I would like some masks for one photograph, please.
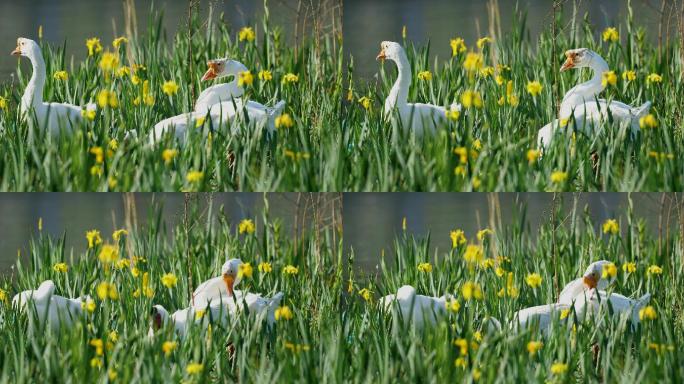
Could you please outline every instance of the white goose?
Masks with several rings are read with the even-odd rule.
[[[609,67],[605,60],[597,53],[586,48],[567,50],[565,54],[567,58],[561,68],[561,72],[574,68],[591,68],[595,74],[589,81],[579,84],[566,93],[560,107],[559,118],[565,120],[572,119],[576,129],[588,135],[592,133],[594,127],[605,121],[609,121],[609,116],[620,124],[629,124],[632,136],[636,136],[640,132],[639,119],[649,112],[651,103],[647,102],[636,108],[617,101],[607,101],[603,99],[596,100],[597,96],[604,90],[603,79],[603,73],[609,71]],[[539,148],[548,148],[561,121],[555,118],[554,121],[541,128],[538,133],[537,144]]]
[[[415,288],[409,285],[405,285],[398,289],[397,293],[388,295],[380,299],[380,304],[387,312],[399,317],[405,326],[411,325],[418,330],[422,329],[426,326],[435,326],[439,320],[446,316],[446,307],[448,296],[436,297],[417,295]]]
[[[639,311],[649,303],[651,296],[648,292],[636,300],[614,293],[608,293],[597,289],[593,289],[577,296],[574,305],[575,312],[579,321],[584,321],[589,319],[598,317],[601,313],[606,313],[616,317],[628,316],[631,323],[632,330],[635,330],[640,323]]]
[[[264,297],[258,294],[243,291],[235,290],[241,279],[239,271],[242,264],[241,259],[230,259],[222,265],[221,276],[210,279],[204,282],[193,292],[193,296],[190,305],[196,308],[203,308],[210,306],[222,305],[227,307],[231,313],[247,310],[250,314],[254,314],[258,317],[263,316],[267,319],[269,325],[273,324],[275,320],[275,310],[279,305],[283,297],[283,292],[278,292],[272,298]]]
[[[12,300],[12,305],[17,311],[29,312],[29,327],[33,329],[35,320],[39,324],[41,329],[47,325],[54,331],[59,331],[61,327],[67,328],[71,328],[81,316],[83,312],[82,305],[84,299],[78,298],[72,299],[59,296],[54,294],[55,288],[54,281],[48,280],[40,284],[37,290],[29,290],[21,292],[14,296]]]
[[[208,62],[209,68],[202,78],[203,81],[228,76],[235,76],[231,82],[212,86],[201,93],[195,107],[195,111],[171,117],[163,120],[156,124],[149,136],[149,141],[152,146],[160,140],[169,132],[173,131],[177,140],[183,143],[187,130],[195,128],[199,129],[198,125],[209,124],[214,129],[218,129],[233,122],[237,119],[248,121],[258,127],[266,126],[270,133],[274,132],[276,118],[281,115],[286,103],[282,100],[272,107],[267,106],[251,100],[245,102],[242,98],[245,89],[239,84],[237,77],[241,72],[247,71],[246,67],[240,62],[223,58]]]
[[[388,59],[394,61],[398,70],[398,77],[385,101],[383,112],[384,117],[387,121],[397,109],[403,129],[415,132],[419,137],[425,133],[434,133],[438,127],[446,125],[447,121],[446,112],[448,111],[443,107],[430,104],[416,103],[408,103],[408,95],[411,82],[411,67],[403,47],[399,44],[395,42],[383,41],[381,44],[381,50],[376,59],[380,60]],[[452,104],[451,109],[460,111],[462,107],[458,104]]]
[[[25,38],[17,38],[17,47],[10,54],[26,57],[31,61],[33,69],[32,75],[21,99],[20,109],[23,120],[32,121],[35,112],[36,121],[41,129],[48,130],[51,134],[56,135],[62,130],[71,131],[81,125],[84,121],[81,107],[65,103],[49,103],[43,102],[43,91],[46,79],[46,68],[40,47],[35,41]],[[86,109],[91,110],[95,109],[95,104],[87,104]]]
[[[583,276],[572,281],[565,286],[559,296],[558,303],[571,306],[577,297],[592,289],[598,289],[602,291],[615,281],[615,277],[605,278],[603,276],[603,271],[605,266],[612,264],[610,261],[604,260],[600,260],[589,265]]]

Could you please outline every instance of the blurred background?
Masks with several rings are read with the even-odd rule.
[[[17,58],[10,56],[10,52],[16,47],[16,38],[23,37],[39,40],[38,31],[42,25],[44,41],[56,45],[66,44],[67,58],[73,56],[75,60],[83,60],[87,54],[85,42],[88,38],[99,37],[104,47],[109,46],[114,38],[126,35],[126,24],[130,25],[132,30],[137,27],[138,34],[145,34],[148,24],[155,12],[164,13],[163,24],[168,39],[173,39],[177,32],[187,31],[187,20],[189,4],[193,5],[193,12],[207,20],[210,14],[215,22],[223,12],[225,21],[236,33],[241,27],[257,24],[260,28],[264,10],[264,3],[268,3],[272,25],[282,27],[286,41],[291,42],[313,32],[316,21],[321,23],[319,33],[338,32],[341,12],[340,0],[188,0],[184,1],[164,0],[34,0],[28,1],[0,0],[0,76],[0,82],[9,81],[17,66]]]
[[[431,244],[430,255],[434,254],[435,246],[441,253],[451,249],[450,230],[462,229],[468,239],[475,239],[478,230],[494,226],[492,221],[500,219],[504,227],[526,213],[526,223],[533,238],[541,225],[551,221],[554,193],[346,193],[344,197],[344,243],[347,251],[353,248],[356,262],[366,273],[374,273],[377,269],[383,249],[388,263],[393,258],[393,240],[402,233],[402,222],[405,217],[407,234],[424,237],[430,234]],[[598,232],[606,219],[622,220],[621,230],[625,231],[628,200],[631,195],[635,217],[645,219],[648,231],[658,234],[661,215],[664,219],[663,232],[669,216],[671,232],[679,230],[676,223],[683,207],[682,196],[674,194],[650,193],[563,193],[556,194],[557,204],[562,204],[565,220],[576,204],[579,215],[586,209]]]
[[[207,219],[209,204],[213,205],[212,216],[214,220],[221,207],[230,223],[235,226],[243,219],[250,218],[259,226],[263,224],[262,217],[265,198],[268,202],[270,219],[281,219],[284,233],[293,236],[301,233],[302,229],[311,225],[318,225],[322,228],[341,227],[340,211],[342,207],[341,194],[335,193],[235,193],[197,193],[193,194],[167,193],[0,193],[0,273],[7,273],[18,257],[26,257],[30,239],[38,234],[38,221],[42,219],[42,233],[58,237],[65,235],[66,255],[73,249],[75,255],[87,250],[86,231],[96,229],[101,232],[103,239],[109,238],[114,230],[126,227],[126,220],[136,221],[140,227],[145,227],[149,216],[155,218],[156,208],[160,207],[168,239],[171,239],[173,227],[181,224],[184,217],[186,197],[189,205],[196,204],[203,220]],[[321,222],[314,223],[313,213],[315,209],[323,213],[317,216]]]
[[[368,79],[379,71],[379,64],[374,61],[382,40],[402,42],[402,26],[407,27],[407,39],[416,44],[425,44],[431,40],[431,54],[443,59],[449,58],[451,54],[449,42],[451,38],[463,37],[469,47],[474,45],[479,37],[490,35],[490,24],[505,34],[509,30],[516,15],[516,7],[527,13],[527,25],[533,42],[542,30],[550,30],[553,0],[479,0],[344,0],[343,27],[345,56],[353,55],[355,64],[355,76]],[[558,2],[564,4],[565,24],[572,15],[573,3],[577,4],[578,18],[583,19],[586,12],[597,38],[606,26],[624,27],[628,19],[627,0],[568,0]],[[657,39],[660,22],[676,29],[676,10],[671,6],[682,7],[674,0],[631,0],[636,24],[645,28],[650,39]]]

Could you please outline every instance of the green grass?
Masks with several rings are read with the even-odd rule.
[[[679,382],[684,376],[684,362],[680,347],[684,339],[683,295],[684,273],[681,235],[674,230],[659,240],[642,220],[629,212],[621,225],[623,236],[602,234],[599,223],[592,223],[579,209],[576,213],[560,212],[555,217],[569,217],[562,222],[545,224],[532,233],[523,212],[513,212],[513,224],[495,231],[481,242],[485,257],[505,256],[511,260],[497,265],[511,274],[520,296],[500,298],[496,293],[508,283],[491,268],[469,268],[463,259],[464,245],[445,253],[436,251],[428,238],[417,238],[406,232],[398,234],[391,257],[381,261],[381,273],[374,277],[348,267],[348,262],[354,263],[354,252],[342,253],[342,240],[333,244],[331,232],[306,232],[296,246],[283,229],[283,222],[271,220],[267,211],[255,218],[259,225],[255,234],[237,234],[236,223],[228,223],[220,213],[216,222],[191,212],[189,229],[174,227],[167,242],[160,211],[151,214],[146,224],[119,241],[120,258],[145,257],[134,266],[149,275],[154,298],[132,296],[142,285],[141,277],[133,277],[130,266],[117,271],[98,262],[99,246],[81,254],[68,254],[62,238],[52,238],[39,232],[31,242],[28,264],[18,262],[12,283],[5,279],[0,285],[10,296],[21,290],[34,287],[47,278],[55,280],[58,295],[95,294],[95,285],[106,280],[118,286],[119,300],[98,300],[95,312],[70,331],[26,337],[26,315],[17,314],[6,302],[0,308],[4,323],[0,328],[0,381],[14,383],[44,381],[105,382],[109,371],[115,371],[119,382],[179,381],[183,379],[252,382],[468,382],[479,372],[479,382],[641,382]],[[654,294],[651,303],[657,312],[656,320],[645,321],[635,334],[626,323],[608,319],[577,325],[575,333],[557,324],[547,339],[533,332],[516,334],[509,332],[486,334],[463,355],[453,341],[459,339],[474,340],[486,315],[508,320],[517,309],[555,301],[554,273],[560,287],[583,272],[589,262],[601,258],[613,261],[618,267],[617,281],[611,289],[634,298],[646,292]],[[161,332],[151,342],[146,338],[150,305],[158,303],[173,311],[187,305],[190,276],[194,285],[215,274],[228,255],[253,264],[255,271],[243,286],[264,294],[282,290],[295,318],[278,322],[270,333],[245,314],[235,317],[226,329],[215,325],[209,338],[195,331],[167,358],[161,351],[162,342],[175,339],[170,332]],[[405,284],[414,285],[420,293],[438,296],[450,291],[460,298],[461,308],[435,327],[422,332],[395,327],[376,305],[377,299]],[[119,339],[103,352],[101,369],[91,367],[90,360],[97,357],[91,339],[105,339],[115,329]],[[458,293],[466,281],[478,282],[483,290],[483,299],[466,302]],[[541,287],[534,289],[525,284],[525,275],[538,272],[542,277]],[[161,275],[171,272],[178,276],[178,284],[170,289],[161,285]],[[192,361],[204,364],[203,373],[192,377],[184,371]],[[543,348],[533,357],[527,353],[527,343],[532,340],[543,341]],[[549,367],[558,362],[568,365],[566,374],[552,376]],[[260,273],[255,266],[266,260],[273,264],[272,273]],[[620,267],[627,262],[636,262],[637,271],[627,276]],[[66,273],[53,272],[52,265],[65,261],[70,267]],[[300,268],[296,276],[283,275],[283,267],[290,264]],[[645,270],[652,265],[662,266],[662,274],[648,277]],[[434,269],[429,273],[417,271],[417,264],[430,261]],[[359,293],[364,287],[373,293],[367,303]],[[665,346],[661,353],[648,347],[653,343]],[[226,349],[230,343],[236,350],[232,359]],[[480,244],[475,234],[467,234],[473,244]],[[460,357],[467,367],[454,366]],[[299,353],[285,346],[300,345]]]
[[[428,46],[415,46],[409,41],[403,41],[414,72],[409,101],[447,105],[459,100],[466,90],[477,90],[485,100],[482,109],[470,109],[432,137],[416,138],[380,118],[382,105],[397,74],[392,63],[384,63],[377,84],[356,78],[353,57],[343,60],[341,36],[308,37],[297,51],[285,40],[281,28],[271,26],[267,12],[261,22],[252,26],[259,32],[256,42],[237,41],[237,27],[215,22],[205,26],[195,18],[192,45],[192,73],[188,64],[188,39],[183,31],[170,40],[161,28],[161,15],[149,19],[147,32],[131,43],[130,63],[121,50],[121,65],[141,64],[147,68],[139,77],[149,80],[154,107],[132,104],[143,91],[128,78],[109,80],[98,67],[100,54],[69,66],[62,47],[43,46],[48,69],[45,100],[81,103],[96,99],[99,90],[112,89],[119,96],[120,108],[107,108],[91,123],[75,134],[51,138],[39,135],[35,143],[29,143],[27,124],[19,121],[18,103],[30,73],[20,73],[18,84],[0,86],[8,107],[0,113],[5,129],[0,136],[0,190],[29,190],[166,191],[190,190],[373,191],[560,191],[656,191],[681,190],[684,186],[684,169],[677,157],[684,147],[683,120],[679,109],[684,102],[682,48],[674,38],[660,50],[633,16],[617,25],[622,42],[608,43],[586,22],[579,21],[558,34],[554,57],[550,27],[536,41],[530,41],[524,13],[515,16],[511,29],[484,48],[484,66],[509,65],[512,71],[504,73],[520,102],[516,107],[497,104],[507,89],[491,77],[469,76],[463,67],[465,53],[446,60],[433,59],[434,45],[447,52],[451,36],[433,36]],[[208,84],[198,82],[208,59],[226,56],[245,62],[255,76],[261,68],[273,70],[274,78],[270,83],[256,80],[247,93],[252,99],[266,103],[281,99],[287,100],[286,112],[295,118],[295,127],[279,130],[273,139],[242,123],[232,135],[217,131],[210,143],[197,131],[182,148],[170,140],[153,149],[145,147],[146,140],[123,141],[126,130],[135,129],[144,137],[157,121],[192,109],[191,83],[197,93]],[[535,148],[537,131],[555,116],[554,88],[559,98],[571,87],[589,76],[587,70],[558,74],[564,50],[587,46],[602,55],[620,78],[600,96],[638,105],[650,99],[659,127],[646,129],[636,142],[616,124],[607,123],[591,138],[568,130],[538,162],[528,163],[527,151]],[[107,148],[111,139],[117,140],[118,148],[105,157],[103,164],[96,164],[91,147]],[[160,91],[166,80],[175,80],[181,87],[171,98]],[[537,80],[544,86],[540,96],[533,97],[526,91],[527,82]],[[179,149],[179,154],[169,165],[162,161],[163,149]],[[478,149],[462,164],[455,148]],[[289,72],[299,75],[299,83],[282,85],[281,78]],[[620,77],[625,70],[635,70],[638,78],[629,84]],[[203,172],[202,182],[190,182],[185,178],[190,171]],[[648,85],[645,78],[652,73],[663,75],[662,83]],[[68,70],[68,81],[54,80],[51,75],[58,70]],[[418,80],[416,73],[429,69],[433,76],[431,81]],[[553,172],[563,172],[567,180],[556,183],[550,181]],[[367,112],[357,100],[364,96],[373,99]],[[82,42],[66,41],[73,46]]]

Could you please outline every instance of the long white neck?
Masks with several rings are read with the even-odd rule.
[[[32,64],[33,70],[32,76],[26,88],[21,100],[21,110],[22,114],[27,114],[31,107],[38,109],[42,105],[43,101],[42,96],[45,83],[46,73],[45,63],[42,54],[39,53],[28,56]]]
[[[411,71],[409,62],[404,51],[400,49],[397,60],[392,59],[397,64],[398,73],[398,77],[385,101],[384,112],[386,117],[391,114],[395,107],[399,106],[400,107],[407,104],[409,90],[411,82]]]
[[[567,118],[571,114],[573,107],[589,102],[595,99],[605,88],[602,83],[602,79],[603,73],[609,70],[608,64],[603,58],[596,54],[593,54],[588,67],[592,69],[594,73],[593,76],[589,81],[579,84],[570,90],[565,96],[561,105],[560,114],[562,118]]]

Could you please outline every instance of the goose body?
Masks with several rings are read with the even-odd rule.
[[[651,295],[648,292],[638,299],[632,299],[616,293],[610,293],[596,289],[592,289],[584,294],[578,296],[574,304],[574,309],[578,318],[582,321],[597,317],[602,313],[607,313],[618,317],[625,316],[629,317],[631,324],[633,330],[640,324],[639,311],[649,303]]]
[[[398,289],[397,293],[388,295],[380,299],[381,304],[387,312],[398,316],[403,322],[405,326],[410,324],[418,330],[422,329],[426,326],[435,326],[439,320],[446,316],[446,296],[438,297],[425,296],[416,294],[415,288],[409,285],[405,285]]]
[[[400,120],[401,125],[404,130],[408,130],[420,136],[426,133],[432,134],[436,132],[437,128],[447,125],[446,108],[436,105],[420,103],[408,103],[408,95],[411,82],[411,70],[409,61],[402,46],[395,42],[385,41],[381,43],[381,50],[377,58],[380,59],[388,59],[394,61],[397,67],[398,73],[398,77],[385,101],[383,112],[384,118],[387,120],[391,118],[396,111]],[[457,104],[452,104],[451,109],[460,110],[461,106]]]
[[[555,304],[550,304],[531,307],[520,310],[514,313],[513,318],[513,330],[519,330],[536,329],[546,334],[549,330],[555,318],[559,318],[562,310],[569,309],[569,305],[554,303]]]
[[[79,298],[72,299],[54,294],[55,288],[54,281],[48,280],[40,284],[37,290],[29,290],[21,292],[13,297],[12,303],[13,307],[20,311],[27,311],[31,314],[29,324],[32,329],[34,326],[34,319],[39,324],[41,329],[48,326],[54,331],[59,331],[61,327],[68,328],[72,328],[81,316],[83,311],[82,304],[83,300]]]
[[[191,330],[192,327],[199,327],[205,332],[210,324],[220,324],[222,327],[228,325],[231,314],[230,308],[224,305],[212,305],[204,308],[189,307],[175,311],[171,316],[168,311],[161,305],[154,305],[152,310],[153,326],[149,329],[148,336],[153,336],[155,329],[159,329],[167,326],[172,325],[175,332],[183,340]]]
[[[66,103],[43,102],[43,92],[46,79],[46,68],[40,47],[35,41],[24,38],[18,38],[16,48],[11,54],[27,57],[31,62],[33,69],[33,73],[21,99],[20,110],[23,120],[33,121],[34,116],[39,128],[48,131],[53,135],[57,135],[62,130],[70,132],[84,123],[81,107]],[[87,104],[86,109],[91,110],[95,108],[94,104]]]

